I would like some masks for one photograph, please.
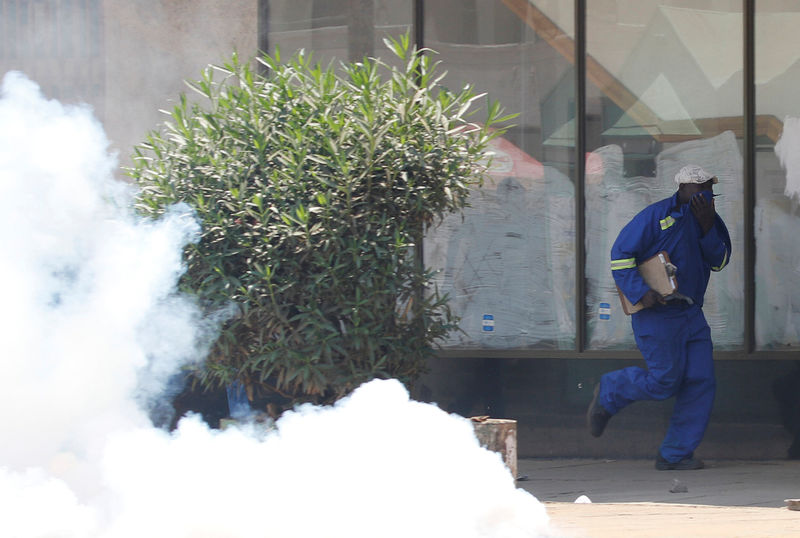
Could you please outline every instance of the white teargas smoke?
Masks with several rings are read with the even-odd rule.
[[[800,143],[800,118],[792,117],[787,116],[784,120],[784,124],[782,133],[774,148],[774,150],[782,166],[786,172],[786,182],[784,194],[788,197],[800,202],[800,153],[796,149]]]
[[[331,407],[302,406],[280,418],[274,431],[262,436],[246,429],[210,430],[195,416],[183,420],[174,434],[153,427],[140,405],[161,394],[170,375],[186,362],[202,360],[218,320],[203,318],[191,300],[176,293],[183,245],[198,238],[199,229],[188,207],[174,207],[159,221],[141,219],[131,211],[132,187],[112,177],[116,165],[101,127],[88,108],[67,106],[43,98],[37,85],[18,73],[9,73],[3,80],[0,98],[0,289],[2,293],[0,333],[3,388],[0,393],[0,535],[19,537],[337,537],[529,537],[549,534],[544,506],[516,485],[498,455],[479,447],[468,420],[449,415],[432,405],[412,401],[398,381],[372,381]]]

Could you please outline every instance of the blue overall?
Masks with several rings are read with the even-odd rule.
[[[612,416],[632,402],[643,400],[662,400],[675,396],[676,400],[668,431],[660,449],[661,456],[669,462],[677,462],[691,456],[703,438],[712,409],[716,385],[713,365],[710,329],[701,309],[711,270],[718,271],[727,265],[731,250],[729,233],[722,219],[716,214],[714,226],[704,235],[688,204],[679,205],[677,193],[671,197],[652,204],[639,213],[622,229],[611,250],[612,273],[616,283],[632,304],[637,303],[649,289],[638,271],[637,265],[663,250],[667,251],[672,263],[677,266],[678,292],[692,298],[694,305],[682,300],[669,301],[666,305],[657,304],[632,315],[632,326],[636,342],[645,360],[647,368],[631,367],[608,373],[601,377],[598,401]]]

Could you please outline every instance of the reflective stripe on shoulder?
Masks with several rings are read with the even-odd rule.
[[[716,272],[721,270],[727,265],[728,261],[728,251],[726,247],[725,252],[725,254],[722,262],[719,266],[715,267],[712,266],[711,269]]]
[[[662,230],[665,230],[672,226],[675,222],[675,220],[672,216],[668,216],[665,218],[660,220],[660,225]]]
[[[617,270],[632,268],[636,267],[636,262],[635,258],[629,258],[626,259],[611,260],[611,267],[612,271]]]

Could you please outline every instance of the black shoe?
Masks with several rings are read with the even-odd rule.
[[[655,469],[660,470],[698,470],[704,468],[704,463],[702,460],[696,459],[691,456],[683,459],[678,462],[673,463],[666,460],[659,454],[655,463]]]
[[[599,383],[595,386],[593,397],[587,412],[587,422],[591,435],[595,437],[600,437],[612,415],[600,404],[597,402],[599,393],[600,386]]]

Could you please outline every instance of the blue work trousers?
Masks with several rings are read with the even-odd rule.
[[[660,448],[661,456],[669,462],[676,462],[691,456],[703,437],[711,414],[716,386],[713,362],[710,329],[700,307],[683,304],[672,306],[658,306],[640,311],[632,315],[632,326],[637,344],[644,357],[647,368],[629,367],[602,375],[598,401],[612,416],[636,400],[662,400],[675,396],[675,402],[667,434]]]

